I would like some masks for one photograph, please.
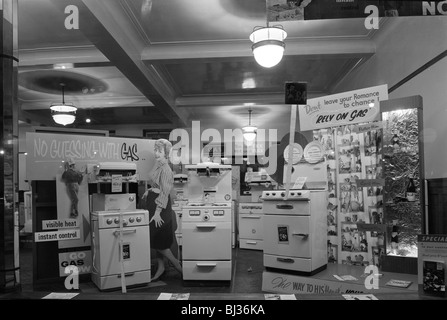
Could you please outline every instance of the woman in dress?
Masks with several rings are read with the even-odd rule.
[[[172,145],[167,139],[160,139],[155,142],[154,148],[156,163],[150,175],[149,182],[151,186],[144,194],[142,198],[146,200],[148,212],[149,210],[150,240],[150,247],[156,251],[157,267],[156,273],[151,281],[156,281],[165,272],[164,259],[165,256],[173,265],[178,272],[182,275],[182,268],[179,262],[170,249],[173,243],[176,224],[175,214],[171,206],[170,194],[173,187],[174,179],[173,173],[168,163],[168,158]]]

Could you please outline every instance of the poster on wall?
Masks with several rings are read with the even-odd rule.
[[[313,130],[354,124],[371,122],[380,120],[380,101],[388,100],[388,91],[387,84],[373,87],[336,94],[307,100],[307,105],[299,105],[299,119],[301,131]]]
[[[446,297],[446,285],[447,277],[446,279],[447,257],[447,235],[432,234],[428,235],[422,234],[418,236],[418,291],[420,295],[425,295],[442,297]]]
[[[153,153],[154,140],[130,138],[105,137],[81,135],[26,132],[26,139],[27,152],[26,165],[26,179],[30,181],[37,180],[55,180],[57,173],[64,171],[64,163],[69,159],[73,159],[79,168],[97,164],[101,162],[128,162],[136,164],[139,180],[148,180],[150,171],[155,162],[155,157]]]
[[[57,214],[58,220],[75,227],[79,230],[80,237],[76,239],[58,242],[58,248],[69,248],[91,246],[90,227],[90,215],[89,206],[88,183],[86,174],[83,177],[77,187],[72,183],[66,183],[62,178],[62,173],[57,173],[56,178]]]
[[[429,1],[419,1],[415,0],[409,1],[379,0],[267,0],[268,21],[272,22],[279,21],[291,21],[356,18],[365,18],[369,16],[374,12],[380,17],[419,16],[434,16],[446,14],[445,4],[445,0]]]

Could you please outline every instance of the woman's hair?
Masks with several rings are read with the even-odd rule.
[[[156,140],[154,148],[157,149],[163,149],[165,153],[165,156],[168,160],[172,146],[171,142],[165,139],[159,139],[157,140]]]

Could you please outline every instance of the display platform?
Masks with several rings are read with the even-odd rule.
[[[300,294],[361,293],[417,292],[418,288],[418,282],[417,275],[383,272],[379,271],[379,275],[376,280],[377,285],[377,289],[374,288],[374,282],[371,271],[369,276],[365,271],[365,267],[340,264],[328,264],[326,269],[312,276],[301,276],[284,272],[284,273],[264,271],[262,278],[262,291],[266,292],[290,294]],[[408,287],[395,287],[387,284],[390,280],[396,280],[397,285],[405,282],[411,282]]]

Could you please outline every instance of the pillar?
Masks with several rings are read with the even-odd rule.
[[[19,288],[20,284],[16,281],[17,256],[18,252],[15,248],[19,244],[14,242],[14,213],[18,208],[17,202],[18,178],[18,101],[17,97],[18,51],[18,35],[17,0],[0,0],[0,16],[1,20],[0,27],[1,62],[0,67],[1,80],[0,91],[0,98],[2,103],[0,107],[0,174],[1,178],[0,183],[0,292],[6,292]]]

